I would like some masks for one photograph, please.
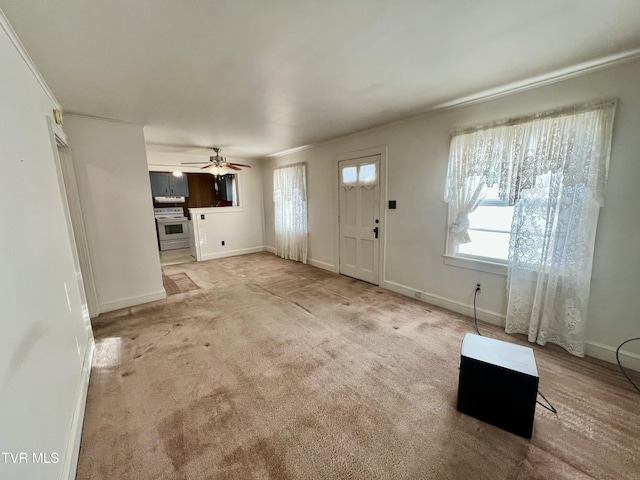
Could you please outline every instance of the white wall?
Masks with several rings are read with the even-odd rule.
[[[410,295],[420,292],[425,300],[469,314],[475,283],[482,282],[482,293],[479,300],[483,318],[498,323],[502,322],[506,311],[505,276],[445,265],[443,261],[447,220],[447,210],[443,197],[451,130],[458,127],[475,125],[595,99],[614,96],[620,99],[615,122],[610,174],[605,206],[601,212],[596,243],[588,329],[588,353],[614,362],[614,349],[623,339],[640,335],[638,317],[640,309],[640,256],[637,252],[637,240],[640,236],[637,207],[640,202],[640,87],[640,61],[636,60],[534,89],[472,105],[443,110],[346,137],[286,156],[267,160],[263,172],[265,215],[265,244],[274,246],[272,183],[273,167],[305,161],[308,165],[310,256],[318,264],[337,265],[336,236],[335,159],[337,154],[380,145],[388,145],[387,200],[397,200],[397,210],[388,210],[382,220],[386,235],[386,287]],[[636,345],[629,351],[640,352]]]
[[[143,127],[101,119],[71,115],[66,115],[65,123],[75,167],[98,298],[99,310],[105,312],[160,299],[166,297],[162,284],[161,269],[157,244],[152,201],[143,132]]]
[[[0,157],[2,164],[3,187],[0,191],[1,219],[4,235],[0,236],[0,261],[2,268],[0,281],[0,452],[27,454],[28,463],[13,463],[10,456],[0,455],[0,479],[57,479],[75,472],[93,342],[84,296],[77,281],[72,252],[73,245],[67,228],[64,206],[56,172],[56,159],[48,122],[57,103],[45,91],[12,41],[13,31],[0,11]],[[58,454],[58,463],[34,464],[32,454],[43,452],[50,461],[52,453]]]

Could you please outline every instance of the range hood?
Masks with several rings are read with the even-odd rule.
[[[183,196],[158,196],[153,198],[156,203],[184,203],[185,201],[185,197]]]

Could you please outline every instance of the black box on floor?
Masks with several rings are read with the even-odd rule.
[[[534,354],[531,348],[467,333],[462,343],[457,408],[461,412],[521,436],[528,438],[532,436],[539,379]]]

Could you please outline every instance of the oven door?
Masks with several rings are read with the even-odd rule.
[[[157,219],[158,236],[160,241],[181,240],[188,240],[189,238],[188,226],[187,225],[188,221],[186,219],[182,220],[170,219]]]

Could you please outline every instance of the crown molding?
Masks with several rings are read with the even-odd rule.
[[[65,111],[64,114],[65,117],[75,117],[87,119],[107,122],[114,123],[142,128],[145,128],[141,125],[116,119],[106,117],[102,117],[94,115],[90,115],[71,111]]]
[[[2,10],[0,10],[0,24],[10,40],[37,81],[45,93],[52,103],[54,108],[58,110],[62,110],[61,106],[31,58]]]
[[[270,154],[265,156],[267,157],[265,158],[274,158],[284,156],[308,149],[321,144],[324,142],[320,142],[322,143],[305,145],[288,149]]]
[[[618,64],[634,60],[640,57],[640,48],[639,48],[589,61],[553,71],[548,73],[528,78],[524,80],[509,83],[492,89],[484,90],[480,92],[441,103],[431,107],[424,113],[474,104],[513,94],[560,82],[569,79],[611,67]]]

